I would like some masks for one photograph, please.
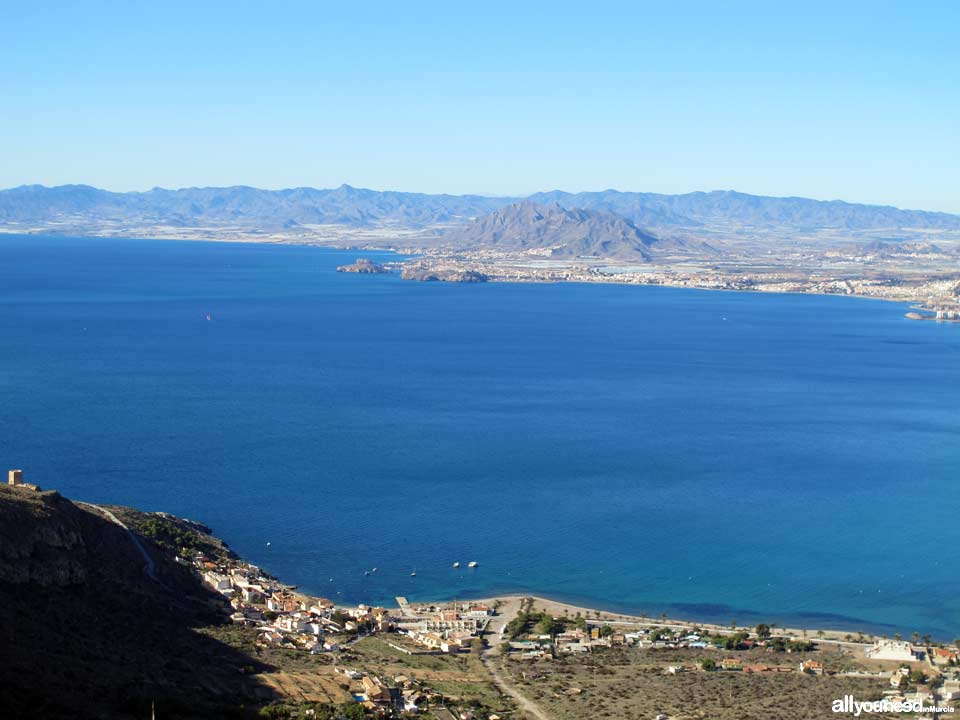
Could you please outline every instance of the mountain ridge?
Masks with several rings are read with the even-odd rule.
[[[339,224],[357,227],[384,226],[419,228],[443,224],[460,225],[525,199],[541,204],[556,202],[565,208],[604,211],[618,215],[640,227],[658,230],[675,228],[694,229],[707,224],[730,223],[753,228],[788,227],[799,231],[830,228],[851,230],[890,229],[960,230],[960,215],[949,213],[796,197],[771,197],[724,190],[673,195],[612,190],[572,193],[555,190],[528,195],[501,197],[380,191],[343,185],[330,189],[303,187],[269,190],[243,185],[224,187],[154,188],[147,191],[113,192],[82,184],[49,187],[33,184],[0,190],[0,223],[52,223],[72,220],[129,223],[162,223],[178,226],[231,223],[267,228],[315,224]]]

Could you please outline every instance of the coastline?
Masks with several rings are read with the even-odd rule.
[[[543,596],[552,600],[550,601],[559,602],[574,607],[582,607],[592,612],[595,607],[612,614],[624,614],[629,615],[629,613],[623,613],[622,609],[618,609],[598,600],[597,602],[581,602],[566,600],[562,598],[553,599],[549,597],[549,593]],[[689,622],[698,620],[695,609],[688,613],[676,614],[671,613],[671,617],[677,618],[677,622]],[[829,625],[821,626],[825,629],[829,628],[835,631],[839,629],[835,623],[831,621]],[[709,622],[709,618],[701,617],[698,619],[703,622]],[[812,627],[817,628],[822,627],[813,622]],[[791,293],[794,294],[815,294],[813,293]],[[707,288],[687,288],[690,289],[709,289]],[[739,614],[738,612],[730,613],[735,616]],[[731,292],[742,292],[744,291],[731,290]],[[488,592],[486,588],[481,588],[484,592]],[[870,299],[884,299],[882,298],[867,298]],[[844,312],[838,308],[837,308],[838,312]],[[796,627],[802,627],[802,625],[797,624]],[[891,625],[891,632],[894,630]],[[616,597],[614,596],[608,595],[608,597]],[[854,297],[863,297],[861,296],[851,296]],[[396,281],[393,278],[391,282]],[[540,588],[534,588],[535,591]],[[669,613],[669,605],[667,609]],[[506,588],[511,590],[513,588]],[[530,292],[536,292],[531,290]],[[754,614],[759,615],[760,613]]]
[[[447,267],[445,278],[440,271],[429,278],[403,277],[408,281],[465,282],[463,276],[482,276],[482,282],[529,284],[572,284],[631,285],[722,292],[759,293],[778,295],[811,295],[868,299],[904,305],[908,309],[903,314],[904,319],[952,324],[960,322],[960,303],[950,296],[918,298],[916,292],[896,297],[852,291],[830,291],[819,287],[813,277],[785,279],[774,273],[766,283],[754,281],[763,278],[745,262],[742,272],[714,272],[701,276],[688,270],[686,275],[677,271],[690,257],[679,263],[649,263],[643,275],[627,273],[618,274],[597,271],[581,262],[594,261],[598,258],[568,261],[553,269],[541,270],[549,276],[533,274],[521,275],[516,269],[537,258],[514,256],[485,260],[467,259],[412,242],[405,245],[383,242],[388,239],[402,239],[404,231],[376,229],[370,231],[349,229],[346,239],[341,235],[329,238],[293,236],[282,233],[255,235],[246,232],[210,231],[199,229],[197,233],[173,232],[140,233],[70,230],[51,228],[16,228],[0,225],[0,236],[5,235],[122,239],[138,241],[162,241],[286,245],[342,251],[390,253],[404,258],[399,263],[401,269],[427,263],[426,268]],[[803,282],[815,282],[809,289],[790,286]],[[844,281],[868,282],[865,274],[862,278],[851,277]],[[947,307],[947,317],[937,317],[937,311]],[[423,236],[408,230],[410,240]]]
[[[646,627],[666,627],[671,629],[688,630],[699,628],[715,634],[732,634],[738,631],[751,629],[755,623],[745,624],[722,625],[715,622],[671,617],[667,614],[652,617],[648,615],[636,615],[566,602],[535,593],[499,595],[483,598],[458,600],[458,602],[512,605],[525,598],[532,598],[536,608],[558,616],[574,617],[578,614],[611,625],[623,624]],[[802,628],[774,624],[778,631],[794,639],[808,637],[833,644],[853,646],[866,646],[872,643],[846,640],[847,636],[861,635],[865,638],[881,637],[881,633],[869,633],[854,629],[841,629],[815,626]],[[891,635],[895,632],[891,627]]]

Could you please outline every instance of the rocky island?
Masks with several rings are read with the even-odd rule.
[[[444,282],[477,283],[487,282],[489,278],[486,274],[470,269],[439,267],[428,264],[415,262],[403,266],[401,275],[402,279],[427,282],[433,282],[437,281]]]
[[[337,267],[337,272],[368,274],[382,274],[389,273],[390,269],[384,265],[375,262],[366,258],[358,258],[354,263]]]

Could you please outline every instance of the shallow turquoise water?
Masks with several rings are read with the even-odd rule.
[[[27,478],[76,498],[165,510],[205,521],[245,556],[305,589],[346,601],[388,602],[396,595],[427,599],[523,590],[610,607],[745,624],[760,621],[960,635],[958,561],[960,480],[960,327],[907,321],[900,305],[845,298],[704,292],[620,286],[405,283],[396,277],[337,274],[333,269],[358,254],[303,247],[162,241],[91,240],[0,236],[0,462],[26,469]],[[475,571],[451,569],[454,560],[480,562]]]

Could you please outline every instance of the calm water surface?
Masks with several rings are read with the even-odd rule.
[[[343,601],[389,602],[396,594],[423,600],[529,590],[601,606],[745,624],[762,621],[959,635],[960,383],[960,328],[905,320],[903,306],[848,298],[727,293],[594,285],[424,284],[334,272],[357,255],[309,247],[0,236],[0,463],[25,469],[28,479],[80,499],[160,509],[207,522],[242,555],[307,590]],[[454,560],[481,563],[475,571],[451,569]]]

